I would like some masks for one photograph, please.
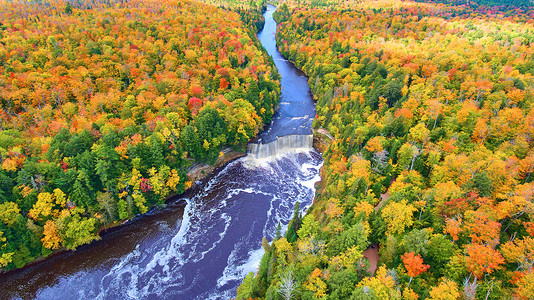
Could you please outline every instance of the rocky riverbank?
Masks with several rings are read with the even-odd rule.
[[[192,186],[196,185],[197,182],[205,179],[208,175],[212,174],[215,169],[221,167],[234,160],[241,157],[246,156],[245,152],[236,151],[230,148],[226,148],[222,150],[222,154],[213,165],[202,163],[196,163],[190,167],[187,173],[188,180],[192,182]]]
[[[328,132],[328,131],[322,128],[318,129],[317,130],[313,129],[313,144],[314,148],[318,150],[320,153],[324,153],[328,148],[334,139]]]

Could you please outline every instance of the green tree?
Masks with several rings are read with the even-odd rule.
[[[430,241],[431,236],[429,230],[425,228],[426,229],[415,229],[406,234],[403,241],[403,245],[406,252],[414,252],[417,256],[417,254],[426,255]]]
[[[447,239],[445,235],[437,234],[432,237],[428,246],[427,253],[424,259],[432,266],[433,272],[445,275],[443,268],[449,261],[454,252],[454,245],[451,241]]]
[[[72,210],[63,210],[57,221],[57,228],[62,240],[62,245],[68,249],[73,250],[79,246],[90,242],[99,238],[95,235],[97,221],[93,218],[82,217],[84,210],[80,208],[76,208]]]
[[[315,218],[312,214],[308,214],[303,218],[301,227],[297,232],[298,235],[301,239],[311,237],[316,235],[319,231],[319,224],[315,219]]]
[[[328,245],[329,252],[332,257],[339,254],[354,246],[356,246],[361,251],[365,250],[369,245],[368,236],[368,231],[365,227],[361,222],[354,225],[348,229],[342,232],[340,235],[333,238]]]
[[[242,284],[238,287],[237,291],[237,295],[236,299],[242,300],[246,300],[257,297],[256,296],[257,282],[254,277],[254,273],[250,272],[244,279]]]
[[[328,286],[328,290],[331,291],[330,296],[333,299],[348,299],[354,291],[354,287],[358,279],[356,275],[350,270],[341,270],[343,271],[333,273],[332,275],[326,282]]]
[[[289,224],[288,229],[285,235],[285,238],[291,243],[297,240],[297,232],[299,229],[301,225],[301,218],[302,220],[300,209],[300,202],[296,202],[294,208],[293,217]]]
[[[188,152],[191,157],[199,159],[203,158],[199,136],[194,127],[190,125],[186,125],[183,129],[180,134],[180,138],[183,148]]]
[[[115,200],[112,195],[108,192],[97,192],[97,194],[96,199],[99,204],[100,209],[105,211],[107,215],[108,220],[115,220],[116,218],[116,204]]]
[[[205,155],[209,162],[214,162],[217,157],[218,157],[221,147],[226,141],[227,124],[221,117],[216,109],[207,108],[202,110],[194,120],[195,127],[198,129],[198,135],[199,143],[202,143]]]

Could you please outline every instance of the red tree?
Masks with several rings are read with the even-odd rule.
[[[414,252],[409,252],[401,256],[402,259],[405,267],[409,276],[410,276],[410,281],[408,285],[409,286],[413,278],[414,277],[419,275],[429,269],[430,266],[423,263],[423,260],[419,254],[416,256]]]
[[[503,264],[505,260],[499,252],[490,247],[485,245],[475,244],[470,244],[466,246],[468,256],[466,258],[466,262],[468,270],[474,274],[477,278],[481,278],[485,273],[491,274],[494,270],[499,268],[501,264]]]

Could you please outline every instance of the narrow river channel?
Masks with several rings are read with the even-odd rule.
[[[310,205],[314,195],[314,185],[319,179],[319,170],[322,164],[321,156],[311,148],[297,150],[262,159],[242,158],[231,163],[218,171],[188,193],[171,201],[165,209],[155,211],[103,236],[101,240],[85,246],[73,252],[61,254],[22,270],[0,275],[1,298],[76,299],[225,299],[235,297],[237,287],[248,272],[256,270],[263,252],[261,245],[262,236],[272,241],[279,222],[284,229],[290,220],[296,201],[300,202],[303,209]],[[297,134],[310,134],[312,120],[315,113],[314,104],[304,75],[280,55],[275,46],[276,24],[272,17],[275,7],[269,6],[265,14],[266,24],[258,38],[273,58],[282,78],[282,101],[272,123],[259,139],[264,143],[272,142],[278,137]]]

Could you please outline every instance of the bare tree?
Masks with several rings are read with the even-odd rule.
[[[295,294],[295,283],[296,283],[293,277],[292,271],[290,271],[283,275],[281,279],[281,283],[279,287],[279,292],[281,297],[286,300],[290,300]]]
[[[382,150],[382,151],[375,153],[374,152],[373,161],[377,164],[372,169],[376,172],[380,174],[382,174],[382,172],[387,165],[388,159],[388,154],[389,154],[387,150]]]
[[[474,300],[476,296],[476,291],[478,286],[476,276],[473,281],[474,282],[470,282],[470,278],[471,276],[470,274],[469,278],[465,278],[463,285],[464,285],[464,296],[466,300]]]

